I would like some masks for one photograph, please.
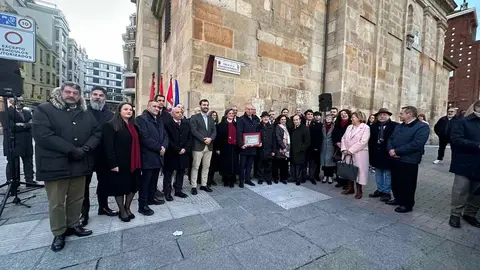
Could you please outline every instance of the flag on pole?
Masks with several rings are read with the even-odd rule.
[[[168,92],[167,91],[167,96],[166,98],[167,102],[166,106],[168,111],[170,111],[173,107],[174,103],[173,96],[172,82],[172,78],[170,78]]]
[[[175,99],[174,106],[176,106],[180,103],[179,92],[179,88],[177,79],[175,79]]]
[[[160,76],[160,82],[158,94],[160,95],[164,95],[163,79],[163,76]]]
[[[155,73],[152,73],[151,87],[150,90],[149,100],[153,100],[155,95]]]

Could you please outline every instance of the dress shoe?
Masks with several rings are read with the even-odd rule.
[[[287,185],[287,181],[285,180],[280,180],[280,182],[286,185]]]
[[[267,185],[272,185],[272,181],[267,181]]]
[[[239,185],[240,188],[244,188],[244,183],[242,182],[240,182]]]
[[[89,216],[88,214],[84,215],[82,213],[82,216],[80,218],[80,223],[82,227],[85,227],[87,224],[88,226]]]
[[[158,200],[155,198],[154,200],[150,201],[148,201],[147,205],[161,205],[165,203],[165,200],[161,199],[162,200]]]
[[[231,188],[234,188],[234,183],[233,182],[229,184],[230,189]]]
[[[117,216],[118,214],[118,212],[111,209],[107,207],[103,207],[105,208],[100,208],[98,211],[98,215]]]
[[[258,185],[262,185],[263,183],[263,181],[262,180],[258,180]]]
[[[464,215],[461,217],[471,225],[475,227],[480,228],[480,222],[474,217]]]
[[[131,214],[128,214],[129,219],[131,219],[131,220],[135,219],[135,215],[133,213],[129,213]]]
[[[380,190],[376,190],[371,194],[369,194],[369,197],[372,198],[376,198],[384,196],[385,193],[378,191]]]
[[[174,195],[177,197],[183,198],[187,198],[189,196],[181,191],[177,191],[179,192],[175,192]]]
[[[65,235],[61,235],[59,236],[55,236],[51,245],[51,250],[55,252],[57,252],[63,249],[65,245]]]
[[[396,208],[395,207],[395,212],[400,213],[404,213],[411,212],[412,210],[412,208],[408,208],[404,206],[400,206]]]
[[[27,181],[25,186],[28,187],[39,187],[36,185],[39,185],[39,183],[35,181]]]
[[[131,220],[128,215],[126,217],[122,217],[122,216],[120,213],[118,216],[121,221],[126,222],[130,222]]]
[[[277,184],[280,182],[277,180],[273,180],[274,183]]]
[[[173,201],[174,199],[171,194],[166,194],[165,197],[166,201]]]
[[[228,187],[229,186],[228,182],[224,182],[224,187]]]
[[[196,188],[192,188],[191,193],[193,195],[197,195],[198,193]]]
[[[339,183],[338,183],[334,186],[337,188],[343,187],[343,184]]]
[[[396,206],[400,204],[394,199],[391,199],[391,200],[385,202],[385,204],[389,205],[393,205]]]
[[[141,214],[145,215],[146,216],[152,216],[154,213],[154,211],[147,206],[143,206],[145,207],[139,208],[138,212]]]
[[[315,179],[313,178],[310,179],[310,180],[313,185],[316,185],[317,183]]]
[[[75,235],[78,237],[83,237],[88,236],[92,234],[92,231],[84,228],[80,226],[76,226],[72,228],[67,228],[66,233],[65,231],[65,236],[68,236]]]
[[[461,217],[456,216],[452,216],[454,215],[450,216],[449,223],[450,226],[455,228],[459,228],[461,227],[460,218]]]
[[[252,181],[245,181],[245,184],[252,186],[256,186],[255,185]]]
[[[300,186],[301,182],[300,181],[296,181],[296,185],[299,186]]]
[[[391,200],[391,196],[390,194],[386,194],[384,195],[380,198],[381,203],[382,202],[386,202],[390,200]]]
[[[211,180],[210,183],[210,185],[215,186],[217,186],[217,183],[213,180]]]
[[[201,186],[200,189],[201,190],[208,192],[213,192],[213,191],[210,187],[206,186]]]

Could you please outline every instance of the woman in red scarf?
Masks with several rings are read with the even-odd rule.
[[[231,109],[226,110],[221,122],[217,126],[217,135],[216,142],[217,146],[216,148],[220,157],[220,173],[222,176],[222,181],[224,182],[224,186],[229,186],[233,188],[236,181],[235,175],[239,172],[239,154],[237,146],[236,138],[237,134],[236,129],[236,123],[234,120],[235,112]]]
[[[134,123],[133,110],[133,106],[129,103],[123,103],[118,106],[117,111],[112,120],[104,125],[102,136],[104,146],[110,171],[109,181],[107,190],[110,196],[114,196],[119,209],[119,217],[123,222],[128,222],[136,216],[130,210],[134,195],[138,190],[138,181],[140,174],[141,163],[140,156],[140,148],[138,131]]]

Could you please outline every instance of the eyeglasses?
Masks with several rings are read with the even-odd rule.
[[[455,113],[455,111],[448,111],[448,113]]]

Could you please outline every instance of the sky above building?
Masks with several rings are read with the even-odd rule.
[[[66,17],[71,30],[70,37],[74,38],[78,44],[86,48],[89,59],[99,59],[116,63],[123,65],[123,44],[122,35],[126,30],[126,26],[129,25],[129,16],[136,11],[136,6],[129,0],[49,0],[45,1],[55,4],[62,10]]]

